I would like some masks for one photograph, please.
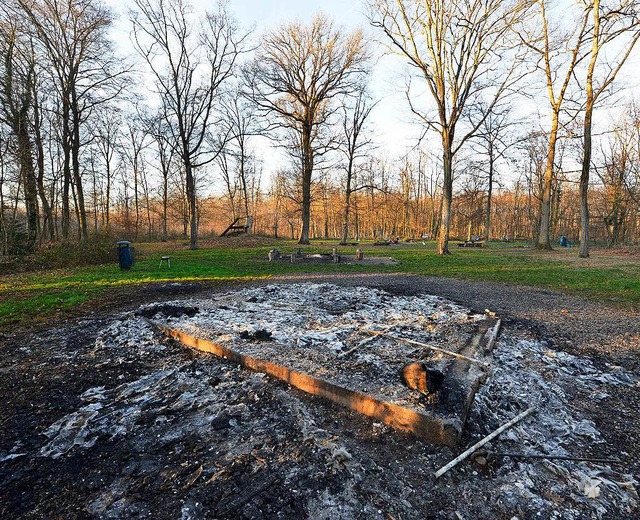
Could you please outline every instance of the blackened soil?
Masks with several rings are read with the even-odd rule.
[[[436,486],[432,469],[447,462],[461,451],[429,445],[386,428],[356,414],[228,364],[191,351],[158,337],[162,350],[146,350],[143,356],[133,348],[115,351],[95,346],[99,332],[119,319],[117,313],[137,308],[141,303],[194,297],[231,289],[235,285],[159,284],[124,290],[92,314],[30,331],[17,331],[0,336],[0,394],[3,398],[0,420],[0,498],[0,518],[255,518],[424,518],[454,518],[471,497],[460,496],[448,480]],[[280,277],[278,283],[308,281],[380,287],[397,294],[429,293],[442,296],[475,310],[489,309],[501,316],[509,333],[547,340],[553,348],[589,357],[597,365],[621,365],[636,375],[640,374],[640,317],[636,311],[616,309],[549,291],[485,283],[403,275],[355,275]],[[114,400],[112,413],[122,418],[126,432],[99,432],[92,447],[73,447],[59,457],[40,456],[48,428],[58,420],[88,404],[80,396],[90,388],[102,387],[114,392],[157,372],[175,370],[176,383],[133,412],[130,419]],[[577,394],[576,405],[598,426],[607,443],[591,456],[612,456],[622,447],[633,456],[626,469],[640,478],[640,416],[638,388],[611,388],[608,399],[597,401]],[[206,405],[181,405],[194,387],[207,384],[217,397]],[[491,484],[487,481],[486,518],[509,518],[523,512],[491,503]],[[198,426],[197,418],[206,413],[213,415],[206,427]],[[464,445],[477,438],[477,432],[468,432]],[[458,478],[470,475],[463,467]]]

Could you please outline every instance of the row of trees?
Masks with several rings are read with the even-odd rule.
[[[417,152],[398,158],[383,158],[374,150],[367,155],[367,160],[348,174],[347,167],[327,169],[311,183],[311,217],[309,231],[310,238],[334,238],[346,242],[362,239],[386,240],[393,237],[420,239],[425,235],[433,238],[439,235],[443,205],[441,160],[436,153]],[[465,173],[459,177],[452,202],[451,233],[458,238],[467,238],[469,233],[495,239],[532,239],[536,237],[546,162],[546,134],[534,133],[516,140],[509,149],[509,168],[520,173],[514,183],[505,184],[501,174],[494,173],[492,198],[488,198],[490,163],[495,159],[488,151],[483,154],[484,140],[479,138],[475,153],[459,157],[455,167]],[[143,141],[127,124],[128,134],[122,135],[114,174],[123,187],[107,207],[103,179],[91,184],[87,193],[87,213],[91,231],[98,232],[109,225],[113,232],[132,239],[189,237],[189,212],[179,167],[169,168],[166,181],[154,188],[149,185],[146,163],[159,153],[155,139],[148,136]],[[198,199],[199,226],[205,234],[219,234],[236,215],[254,215],[254,229],[257,233],[299,239],[301,227],[301,172],[293,168],[281,171],[261,190],[260,167],[249,160],[244,169],[247,192],[243,187],[238,160],[225,152],[217,158],[222,172],[227,172],[224,193]],[[590,227],[593,238],[611,245],[639,241],[638,214],[640,191],[640,139],[637,109],[630,105],[628,115],[619,120],[607,136],[607,145],[595,151],[597,159],[596,179],[591,188],[590,205],[594,211]],[[550,232],[553,236],[568,235],[572,242],[578,238],[580,229],[579,170],[560,170],[552,187]],[[558,151],[563,158],[580,158],[581,148],[564,139]],[[349,213],[345,219],[345,204],[347,191],[349,195]],[[12,213],[18,210],[14,199],[10,205]],[[138,172],[130,180],[130,169]],[[349,238],[344,239],[345,222]],[[135,177],[139,180],[136,197]],[[505,138],[499,146],[509,144]]]
[[[19,236],[26,251],[44,240],[86,239],[91,232],[119,231],[165,238],[177,228],[197,249],[199,229],[214,215],[223,221],[253,215],[256,229],[281,234],[284,226],[304,244],[312,237],[334,235],[344,243],[354,236],[439,236],[439,253],[448,254],[449,234],[469,225],[478,234],[534,237],[539,248],[550,248],[552,232],[575,229],[574,201],[579,200],[581,256],[589,256],[589,230],[603,222],[611,241],[635,235],[637,210],[638,114],[635,109],[593,145],[593,114],[598,104],[611,99],[612,85],[631,58],[640,34],[640,2],[630,0],[561,2],[547,0],[469,1],[370,0],[368,16],[389,50],[401,56],[407,65],[406,103],[423,133],[413,152],[398,160],[385,159],[368,122],[377,108],[366,83],[375,62],[372,47],[361,30],[346,32],[325,15],[317,15],[310,24],[288,23],[255,38],[236,21],[224,3],[202,17],[184,0],[134,0],[128,15],[136,58],[119,56],[109,36],[114,26],[113,14],[97,0],[8,0],[0,10],[0,217],[4,253]],[[264,178],[255,136],[267,136],[289,158],[270,179]],[[544,105],[548,119],[525,120],[513,105]],[[515,181],[508,189],[497,182],[507,170]],[[572,161],[578,165],[579,183],[565,165]],[[590,204],[597,208],[596,221],[590,215]],[[589,186],[598,185],[590,198]]]

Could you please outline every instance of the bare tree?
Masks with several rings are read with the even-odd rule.
[[[630,226],[634,209],[640,207],[640,110],[635,103],[631,103],[620,120],[616,122],[607,143],[603,146],[602,154],[603,164],[594,169],[604,187],[604,210],[603,221],[606,230],[608,246],[614,246],[622,242]]]
[[[346,160],[345,169],[345,199],[341,245],[346,244],[348,238],[351,203],[351,197],[354,191],[363,190],[364,186],[358,187],[354,185],[357,162],[363,157],[363,153],[367,150],[371,143],[371,139],[363,139],[363,132],[366,123],[375,105],[368,99],[366,91],[363,86],[356,96],[352,107],[348,108],[346,102],[343,110],[342,133],[343,142],[340,148]]]
[[[186,180],[186,193],[189,207],[190,249],[198,249],[198,231],[197,190],[194,171],[214,160],[218,150],[213,153],[206,145],[206,138],[215,113],[214,101],[220,93],[222,85],[233,75],[238,57],[242,51],[247,34],[239,32],[237,24],[226,8],[225,4],[219,4],[216,11],[208,13],[197,22],[197,16],[190,5],[182,0],[135,0],[136,10],[131,13],[134,45],[156,79],[156,91],[160,98],[164,118],[171,136],[170,144],[182,161]]]
[[[302,197],[301,206],[302,225],[299,244],[309,244],[312,177],[320,143],[320,138],[335,110],[334,100],[339,96],[350,94],[356,89],[367,62],[368,56],[361,30],[347,33],[326,16],[318,14],[307,27],[297,22],[281,26],[264,36],[261,46],[252,64],[246,71],[247,86],[251,99],[264,111],[277,117],[276,126],[290,130],[294,137],[293,142],[300,160]]]
[[[46,137],[45,130],[45,123],[47,119],[46,103],[45,99],[49,97],[46,92],[46,82],[41,79],[45,74],[41,68],[36,67],[32,93],[33,99],[33,138],[36,155],[37,173],[37,185],[44,218],[42,228],[41,238],[44,238],[46,229],[50,240],[56,240],[56,230],[54,218],[54,209],[52,206],[53,195],[49,197],[45,185],[46,165],[45,141]],[[33,44],[31,44],[32,53],[34,54]]]
[[[162,242],[167,241],[168,237],[168,216],[169,194],[169,180],[174,168],[173,164],[175,155],[174,148],[168,143],[168,134],[166,130],[163,118],[159,115],[149,125],[149,130],[155,141],[159,159],[162,178],[162,185],[161,189],[162,197]]]
[[[63,156],[62,232],[65,239],[69,237],[70,214],[69,193],[71,188],[75,188],[76,206],[80,221],[80,234],[82,238],[87,238],[87,225],[80,155],[83,144],[82,131],[95,107],[119,95],[126,84],[127,66],[121,66],[122,60],[116,59],[111,42],[107,39],[107,32],[112,22],[111,12],[103,5],[90,0],[16,0],[17,6],[13,11],[19,16],[25,16],[33,28],[34,35],[48,61],[47,65],[59,102],[59,116],[62,124],[61,141]]]
[[[6,255],[9,251],[9,225],[8,220],[5,215],[5,211],[8,207],[5,202],[5,182],[7,179],[7,160],[9,149],[9,141],[4,131],[4,127],[0,125],[0,231],[2,234],[2,246],[0,249],[0,254]]]
[[[611,86],[619,72],[630,56],[633,49],[640,38],[640,2],[632,0],[621,0],[602,8],[600,0],[586,1],[585,9],[591,9],[592,14],[591,41],[591,51],[586,73],[585,86],[586,97],[583,130],[583,152],[580,182],[581,220],[579,257],[584,258],[589,258],[589,218],[588,195],[592,149],[592,123],[594,107],[600,97]],[[596,72],[596,66],[604,48],[614,42],[622,45],[621,50],[615,58],[600,71],[601,76],[594,88],[594,76]],[[626,41],[620,42],[624,37],[628,37]]]
[[[237,217],[237,205],[236,201],[238,192],[238,185],[233,170],[233,166],[231,163],[230,153],[224,148],[221,153],[217,156],[216,161],[222,177],[226,192],[225,194],[228,199],[231,213],[231,222],[235,222]]]
[[[513,135],[514,128],[516,121],[510,120],[511,106],[496,107],[485,117],[472,142],[472,149],[475,154],[485,157],[483,163],[480,167],[485,177],[487,185],[484,224],[485,244],[489,244],[491,233],[491,219],[493,190],[496,179],[496,170],[498,162],[506,157],[506,152],[513,146],[519,142]],[[481,108],[481,112],[485,113],[487,109]]]
[[[228,140],[227,147],[229,153],[234,160],[237,178],[242,195],[244,214],[249,226],[250,208],[250,193],[251,177],[254,172],[251,167],[249,143],[250,138],[260,133],[261,129],[256,112],[239,90],[235,89],[230,94],[225,104],[224,111],[224,123]],[[232,184],[229,178],[228,157],[221,158],[221,166],[226,174],[225,180],[229,188]],[[249,229],[249,234],[253,230]]]
[[[143,117],[138,114],[130,114],[126,121],[125,140],[123,139],[121,150],[122,155],[130,169],[133,181],[133,193],[135,216],[134,227],[135,225],[135,237],[138,237],[140,221],[140,190],[144,173],[145,163],[144,154],[150,143],[146,142],[149,134],[149,130]]]
[[[100,112],[95,131],[95,143],[104,167],[103,217],[103,220],[107,233],[110,231],[110,219],[112,187],[114,172],[114,158],[119,145],[122,122],[120,112],[115,107],[109,106],[104,106]]]
[[[497,55],[506,48],[510,29],[523,15],[525,5],[517,1],[485,0],[472,1],[416,0],[371,0],[371,23],[386,33],[391,50],[407,59],[417,71],[436,106],[436,117],[419,107],[412,98],[412,92],[408,89],[407,96],[412,112],[430,129],[437,131],[441,138],[444,176],[443,183],[444,202],[438,248],[440,254],[449,254],[448,246],[453,192],[453,157],[482,124],[482,117],[459,138],[457,134],[463,114],[468,105],[483,97],[487,98],[489,112],[516,79],[515,74],[517,59],[512,61],[513,65],[500,74],[495,64]]]
[[[569,27],[565,29],[556,22],[560,20],[550,20],[549,13],[556,13],[560,16],[567,16],[565,9],[550,11],[553,3],[549,0],[537,0],[533,3],[537,6],[538,22],[534,27],[519,27],[518,32],[521,42],[534,54],[536,67],[542,73],[545,80],[548,99],[551,110],[551,123],[548,140],[546,162],[540,210],[540,217],[536,247],[545,250],[551,250],[550,234],[551,220],[552,187],[555,177],[556,146],[561,125],[560,118],[570,85],[578,66],[584,57],[582,50],[586,41],[590,8],[582,9],[575,19],[564,25]]]
[[[38,237],[39,219],[37,186],[33,155],[33,143],[30,124],[33,100],[33,93],[35,78],[35,63],[28,49],[20,39],[20,33],[17,25],[6,19],[6,23],[0,23],[0,36],[2,43],[0,50],[0,56],[2,63],[0,70],[0,122],[7,124],[15,138],[17,155],[21,180],[23,185],[25,206],[27,215],[27,223],[28,249],[34,248]]]

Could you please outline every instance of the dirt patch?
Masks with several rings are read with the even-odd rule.
[[[638,515],[635,479],[640,478],[638,463],[638,354],[633,341],[639,325],[633,314],[558,295],[497,285],[408,276],[358,276],[328,277],[335,284],[375,286],[399,295],[438,294],[478,312],[503,309],[508,322],[495,351],[494,374],[477,396],[462,445],[469,445],[533,403],[540,411],[493,443],[490,452],[535,451],[622,458],[621,466],[559,461],[524,461],[496,455],[483,465],[465,462],[436,482],[432,472],[461,452],[421,442],[346,410],[220,360],[184,348],[156,334],[143,318],[130,312],[75,321],[56,328],[4,337],[0,364],[3,407],[0,423],[0,515],[8,518],[65,517],[248,518],[404,518],[531,518],[629,518]],[[160,301],[165,293],[159,288],[156,297]],[[176,306],[193,307],[188,301]]]

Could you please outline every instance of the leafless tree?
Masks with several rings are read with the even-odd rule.
[[[438,248],[440,254],[449,254],[448,246],[453,192],[453,158],[469,138],[474,135],[483,121],[482,117],[458,136],[459,124],[468,105],[483,97],[487,100],[488,114],[500,98],[515,82],[517,60],[510,57],[513,64],[502,71],[497,70],[496,58],[509,44],[509,32],[525,11],[523,3],[518,1],[484,0],[471,1],[463,0],[371,0],[371,23],[385,32],[390,50],[404,57],[417,72],[436,107],[436,116],[420,107],[408,89],[407,96],[412,112],[430,129],[439,133],[442,142],[444,175],[443,184],[444,202]]]
[[[231,157],[227,149],[223,149],[221,153],[217,155],[216,162],[221,174],[225,189],[225,195],[228,200],[231,212],[230,219],[231,222],[235,222],[238,217],[237,202],[236,202],[238,194],[238,183],[234,174],[234,170]]]
[[[0,249],[1,254],[6,255],[9,251],[9,225],[8,220],[5,215],[5,211],[9,208],[5,201],[5,182],[7,179],[7,160],[9,149],[9,140],[4,131],[4,127],[0,125],[0,231],[2,235],[2,245]]]
[[[219,150],[214,153],[206,145],[206,138],[215,114],[215,101],[225,83],[234,73],[237,60],[242,51],[247,34],[240,32],[237,24],[223,3],[218,4],[216,11],[208,13],[198,21],[198,16],[187,2],[180,0],[135,0],[136,10],[131,12],[134,45],[148,66],[153,75],[170,136],[170,144],[182,161],[186,180],[186,192],[189,208],[190,248],[198,249],[198,233],[197,190],[194,171],[213,161]]]
[[[591,31],[591,48],[584,86],[586,94],[583,129],[583,151],[580,184],[581,218],[579,257],[589,258],[589,218],[588,195],[592,150],[592,130],[593,110],[598,100],[612,84],[640,38],[640,2],[633,0],[621,0],[601,6],[600,0],[583,2],[586,10],[590,9],[592,22]],[[618,45],[620,49],[616,56],[597,71],[596,67],[605,49],[613,45]],[[594,76],[598,76],[595,81],[594,86]]]
[[[35,76],[33,84],[33,101],[32,105],[33,109],[32,123],[34,144],[37,168],[37,186],[44,218],[42,227],[41,238],[45,238],[45,230],[48,234],[48,238],[52,241],[56,239],[56,229],[54,217],[53,198],[53,194],[49,195],[45,182],[46,170],[46,160],[45,143],[46,139],[52,137],[47,134],[45,126],[50,116],[47,109],[47,100],[51,98],[47,91],[47,83],[44,72],[41,67],[35,66]],[[30,45],[33,54],[33,45]],[[50,183],[51,187],[55,183]]]
[[[603,143],[602,158],[603,163],[594,169],[604,187],[605,201],[603,220],[607,235],[607,242],[609,246],[617,245],[622,242],[629,226],[629,216],[633,214],[634,208],[640,207],[640,108],[634,103],[630,103],[625,114],[614,124],[613,131],[609,136],[608,142]]]
[[[33,142],[30,125],[32,110],[35,75],[35,64],[29,48],[24,42],[17,24],[5,18],[0,25],[0,57],[2,61],[0,65],[0,121],[9,127],[15,139],[15,146],[23,188],[27,219],[28,249],[34,248],[38,237],[39,217],[37,184],[33,156]]]
[[[224,116],[223,123],[228,140],[226,150],[229,156],[234,159],[236,176],[242,196],[244,217],[247,218],[247,225],[249,225],[251,193],[250,189],[253,171],[251,163],[250,150],[250,138],[260,133],[263,128],[253,107],[237,88],[230,92],[224,105]],[[225,180],[228,187],[234,184],[230,179],[229,157],[220,157],[221,166],[226,174]]]
[[[269,114],[276,116],[276,126],[287,129],[293,133],[293,142],[298,151],[300,163],[302,200],[301,205],[302,225],[299,244],[309,244],[312,177],[321,137],[336,109],[334,100],[341,96],[351,94],[356,89],[367,63],[368,53],[360,29],[348,34],[325,15],[317,14],[310,25],[305,26],[297,22],[281,26],[265,35],[255,58],[245,74],[249,95],[259,108]]]
[[[104,168],[103,216],[103,220],[106,231],[110,232],[110,216],[115,154],[118,149],[122,130],[122,120],[120,112],[116,107],[110,106],[104,106],[100,111],[95,130],[95,145],[97,149]]]
[[[134,226],[135,228],[135,237],[137,238],[139,232],[140,220],[140,189],[142,186],[145,167],[145,162],[144,154],[150,143],[148,142],[149,130],[144,117],[138,114],[130,114],[126,122],[122,144],[120,148],[121,154],[127,165],[127,170],[131,173],[130,177],[133,181],[133,197],[135,216]]]
[[[80,220],[80,234],[82,238],[87,238],[87,223],[82,180],[80,155],[83,144],[83,129],[95,108],[119,95],[126,84],[128,67],[115,57],[112,44],[107,37],[107,32],[112,22],[111,12],[103,5],[91,0],[16,0],[16,5],[13,12],[20,18],[25,17],[33,29],[36,43],[41,47],[59,102],[58,115],[62,124],[61,143],[63,154],[62,235],[69,239],[70,212],[70,188],[75,188],[76,207]]]
[[[502,105],[489,112],[471,142],[471,148],[475,156],[480,156],[482,164],[478,166],[486,181],[486,199],[484,221],[485,244],[489,244],[491,233],[491,219],[493,190],[496,180],[498,162],[505,158],[507,151],[520,141],[513,135],[517,122],[510,118],[511,110],[510,105]],[[480,107],[481,114],[486,112],[486,108]]]
[[[365,189],[365,186],[355,186],[355,179],[356,170],[358,161],[363,158],[366,151],[370,148],[371,140],[364,136],[365,125],[375,105],[368,97],[365,87],[362,87],[356,96],[351,107],[346,102],[343,109],[342,132],[342,142],[339,148],[345,158],[345,199],[341,245],[347,244],[351,204],[351,197],[354,191]]]
[[[160,114],[149,123],[149,131],[155,141],[162,178],[162,184],[161,188],[162,198],[162,234],[161,239],[163,242],[168,240],[168,217],[169,195],[169,181],[172,173],[175,169],[174,165],[175,149],[168,143],[168,133],[164,127],[166,123]]]
[[[556,147],[561,126],[560,118],[569,90],[570,85],[580,63],[584,58],[583,48],[587,39],[589,15],[589,9],[583,9],[565,24],[561,24],[559,19],[554,19],[553,15],[571,18],[572,11],[567,15],[567,9],[552,9],[553,3],[549,0],[536,0],[533,4],[537,9],[536,23],[516,28],[521,41],[533,54],[535,66],[543,74],[551,111],[551,122],[548,139],[546,163],[543,185],[536,247],[545,250],[551,249],[550,235],[551,219],[552,188],[555,178]]]

